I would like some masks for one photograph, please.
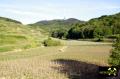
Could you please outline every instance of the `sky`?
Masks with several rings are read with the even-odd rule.
[[[81,20],[87,21],[93,18],[99,17],[103,15],[109,15],[114,14],[120,12],[120,0],[0,0],[0,16],[5,17],[11,18],[22,22],[23,24],[27,24],[34,23],[38,21],[44,20],[61,19],[75,18]]]

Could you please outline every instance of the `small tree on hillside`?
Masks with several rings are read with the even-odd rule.
[[[113,46],[114,48],[113,50],[112,48],[111,56],[110,54],[109,64],[111,64],[113,66],[120,66],[120,35],[119,35],[116,40],[116,41]]]

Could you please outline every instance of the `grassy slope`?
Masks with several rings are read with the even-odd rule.
[[[3,20],[8,22],[12,22],[20,24],[23,24],[19,21],[8,18],[4,17],[0,17],[0,20]]]
[[[26,26],[22,25],[23,24],[8,21],[0,19],[0,52],[10,51],[12,50],[16,50],[17,52],[17,49],[25,49],[38,46],[41,42],[43,37],[44,38],[46,36],[42,35],[40,31],[39,32],[35,30],[31,29]]]

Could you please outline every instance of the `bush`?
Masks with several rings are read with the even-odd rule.
[[[116,40],[116,41],[113,46],[114,48],[111,52],[110,59],[109,60],[109,64],[111,64],[113,66],[120,66],[120,35],[119,35]]]
[[[96,41],[96,42],[100,42],[104,41],[103,38],[103,36],[99,36]]]
[[[44,46],[57,46],[61,45],[61,42],[56,40],[54,40],[50,38],[48,38],[48,39],[44,41]]]
[[[51,33],[51,35],[52,37],[61,39],[66,38],[67,32],[67,30],[63,29],[58,29],[60,30],[56,30]]]
[[[112,39],[116,39],[118,35],[110,35],[112,36],[108,36],[107,38]]]
[[[26,45],[21,48],[26,49],[32,48],[32,46],[28,44],[29,45]]]

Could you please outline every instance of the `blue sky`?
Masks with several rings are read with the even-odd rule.
[[[109,15],[114,14],[120,12],[120,0],[0,0],[0,16],[7,17],[18,20],[24,23],[24,24],[33,23],[42,20],[62,19],[66,18],[76,18],[81,20],[85,20],[86,21],[92,18],[98,17],[102,15]]]

